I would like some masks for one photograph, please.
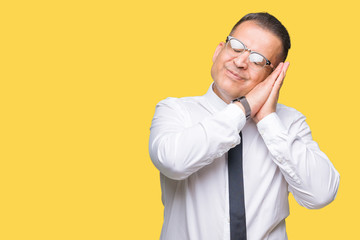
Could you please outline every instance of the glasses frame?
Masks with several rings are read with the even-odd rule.
[[[251,53],[249,54],[254,53],[261,55],[266,61],[265,65],[261,67],[263,68],[268,65],[270,67],[273,69],[274,69],[274,67],[270,61],[263,55],[257,52],[250,50],[252,49],[247,48],[245,44],[238,39],[231,36],[227,36],[226,40],[226,44],[227,44],[233,39],[239,42],[240,43],[244,46],[244,51],[242,51],[239,55],[243,54],[245,51],[249,51]],[[231,49],[235,51],[231,46],[230,44]],[[250,55],[249,56],[250,58]]]

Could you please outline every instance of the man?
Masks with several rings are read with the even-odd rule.
[[[288,192],[292,193],[299,204],[310,209],[323,207],[333,201],[336,195],[339,183],[339,175],[329,160],[312,139],[311,132],[303,115],[294,109],[277,103],[280,89],[289,65],[285,60],[290,46],[290,40],[287,30],[276,18],[267,13],[255,13],[246,15],[235,25],[226,41],[219,44],[214,53],[211,74],[214,81],[204,96],[181,98],[167,98],[157,105],[151,128],[149,147],[150,155],[154,164],[160,171],[162,199],[164,206],[164,222],[160,238],[168,240],[194,240],[247,239],[253,240],[266,239],[287,240],[285,218],[289,215]]]

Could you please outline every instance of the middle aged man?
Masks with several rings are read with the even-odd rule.
[[[285,218],[289,215],[288,194],[292,193],[299,204],[308,208],[320,208],[328,204],[335,198],[339,183],[339,175],[327,157],[313,140],[304,116],[296,110],[277,103],[280,89],[289,64],[284,62],[291,44],[287,30],[275,17],[266,13],[247,14],[234,27],[226,41],[219,44],[214,53],[211,74],[214,81],[204,96],[179,98],[167,98],[157,105],[151,128],[149,147],[151,159],[161,173],[162,200],[164,205],[164,222],[160,239],[173,240],[193,240],[248,239],[252,240],[267,239],[286,240]]]

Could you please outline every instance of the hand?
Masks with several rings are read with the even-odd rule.
[[[251,108],[252,112],[252,116],[253,120],[257,123],[269,114],[276,111],[276,105],[278,100],[280,88],[281,88],[285,75],[289,65],[289,62],[284,63],[280,63],[277,67],[265,80],[261,82],[252,89],[246,96]]]
[[[265,117],[271,113],[276,112],[276,106],[278,101],[280,89],[283,83],[287,70],[289,66],[289,62],[285,62],[287,63],[283,64],[282,69],[274,84],[272,88],[269,96],[264,104],[259,110],[256,114],[253,119],[257,123]]]

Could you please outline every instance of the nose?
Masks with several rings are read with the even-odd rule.
[[[247,69],[248,65],[248,58],[250,53],[251,52],[247,50],[243,52],[239,55],[233,59],[234,63],[238,68],[242,68]]]

